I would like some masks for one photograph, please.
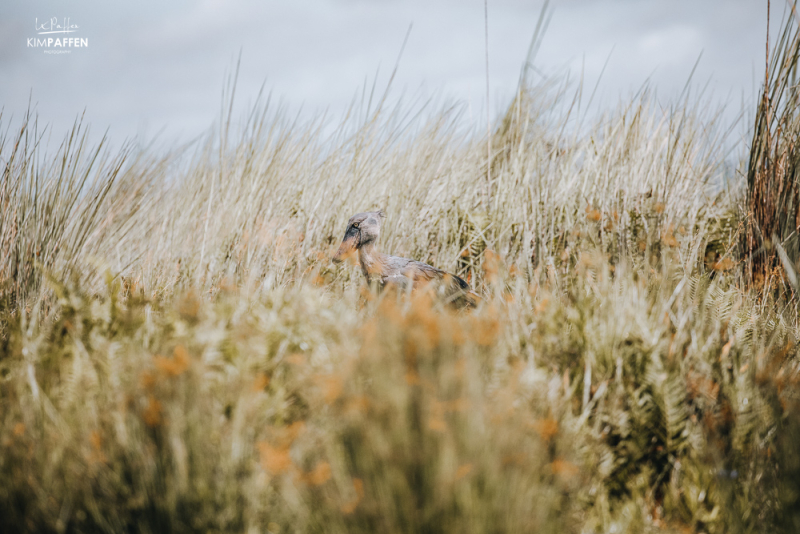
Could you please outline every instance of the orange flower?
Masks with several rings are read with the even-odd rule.
[[[185,319],[196,319],[199,313],[201,303],[198,297],[193,293],[188,293],[181,301],[178,306],[178,313]]]
[[[555,474],[568,478],[576,475],[579,471],[578,467],[571,463],[561,459],[557,459],[550,464],[551,471]]]
[[[444,432],[447,428],[445,420],[441,417],[437,416],[434,416],[429,419],[428,424],[428,428],[435,431],[440,432]]]
[[[93,450],[85,456],[89,464],[102,463],[107,463],[108,460],[102,450],[102,439],[101,434],[97,431],[92,431],[89,436],[89,441]]]
[[[353,413],[358,414],[366,411],[369,407],[369,399],[365,396],[357,396],[352,398],[348,401],[346,410]]]
[[[267,441],[258,442],[258,447],[260,455],[261,463],[265,470],[274,475],[280,474],[292,467],[292,462],[290,456],[290,447],[299,434],[305,429],[305,422],[299,421],[284,428],[277,429],[277,436],[273,441],[275,445]]]
[[[89,440],[92,446],[96,450],[100,450],[102,445],[102,437],[98,431],[92,431],[89,436]]]
[[[702,395],[710,400],[717,400],[720,386],[713,380],[702,376],[696,373],[690,373],[687,377],[687,387],[690,394],[695,397],[699,395]]]
[[[448,411],[459,412],[463,413],[469,410],[471,405],[470,401],[466,398],[458,398],[454,400],[447,403],[446,408]]]
[[[735,340],[735,336],[734,336],[723,346],[720,357],[720,361],[728,356],[729,353],[733,345]]]
[[[471,463],[466,463],[459,466],[455,474],[454,480],[457,481],[469,475],[473,471],[474,467]]]
[[[419,385],[421,382],[420,378],[417,372],[413,370],[409,370],[404,376],[405,381],[409,385]]]
[[[286,357],[287,362],[293,365],[301,366],[305,364],[306,360],[305,356],[299,353],[295,353]]]
[[[331,477],[331,468],[329,463],[322,461],[312,471],[303,476],[303,479],[308,483],[315,486],[321,485],[328,481]]]
[[[499,256],[491,250],[489,249],[484,251],[485,260],[482,266],[486,276],[487,281],[490,283],[495,283],[499,270]]]
[[[556,435],[558,431],[558,425],[557,421],[551,418],[545,419],[533,422],[531,425],[541,437],[541,438],[548,442],[552,437]]]
[[[190,360],[187,351],[181,344],[175,347],[173,354],[173,358],[167,358],[157,355],[154,356],[154,362],[157,368],[164,373],[173,376],[178,376],[187,370],[190,365]]]
[[[155,385],[156,381],[156,377],[151,373],[147,371],[143,371],[140,376],[140,381],[142,385],[146,389],[151,389]]]
[[[355,498],[347,503],[341,506],[341,511],[345,514],[349,514],[353,512],[364,496],[363,481],[358,478],[354,478],[352,482],[353,482],[353,487],[356,494]]]
[[[484,346],[491,345],[496,339],[500,332],[500,323],[496,316],[497,311],[491,308],[488,311],[489,318],[481,319],[475,317],[471,317],[471,327],[472,339],[478,344]]]
[[[545,312],[547,307],[549,303],[549,299],[545,296],[537,305],[535,309],[536,314],[541,314]]]
[[[255,392],[262,391],[266,388],[269,383],[269,376],[264,373],[258,373],[252,384],[251,389]]]
[[[343,390],[343,381],[339,376],[333,375],[328,375],[324,376],[318,377],[323,394],[324,401],[326,404],[330,404],[337,400],[340,397]]]
[[[260,442],[258,445],[261,463],[265,470],[274,476],[282,473],[289,469],[292,465],[288,446],[282,446],[274,447],[266,442]]]
[[[727,257],[717,262],[713,263],[713,269],[717,271],[726,271],[732,269],[734,266],[734,261],[730,258]]]
[[[670,225],[667,229],[662,236],[662,240],[667,246],[672,247],[677,247],[679,243],[678,242],[674,235],[674,226]]]
[[[151,427],[155,427],[161,424],[162,420],[161,413],[162,407],[160,402],[152,395],[148,397],[148,405],[143,414],[143,418],[146,424]]]

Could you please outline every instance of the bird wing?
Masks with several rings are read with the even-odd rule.
[[[381,283],[384,285],[392,285],[401,288],[409,287],[413,282],[413,277],[409,277],[407,271],[408,264],[412,261],[405,258],[390,256],[385,256],[381,266]]]
[[[398,277],[402,277],[410,281],[423,283],[434,282],[442,282],[451,291],[457,291],[466,292],[470,291],[470,286],[462,278],[422,262],[417,261],[404,258],[390,257],[387,263],[387,278],[395,279]]]
[[[460,277],[419,261],[398,257],[390,256],[385,258],[381,280],[384,285],[388,284],[403,288],[408,288],[417,284],[436,283],[445,300],[458,307],[475,307],[480,298],[471,291],[469,284]]]
[[[406,268],[409,277],[416,282],[432,282],[441,280],[446,274],[444,271],[424,263],[417,261],[411,260]]]
[[[427,264],[406,258],[392,256],[388,256],[383,260],[381,278],[384,283],[400,283],[405,284],[419,282],[427,282],[440,280],[446,273]]]

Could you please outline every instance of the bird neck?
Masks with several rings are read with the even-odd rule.
[[[359,259],[362,270],[363,273],[368,282],[382,275],[383,267],[383,254],[377,251],[374,241],[367,244],[359,248]]]

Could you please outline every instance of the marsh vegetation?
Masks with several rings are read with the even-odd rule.
[[[204,140],[166,152],[132,144],[114,151],[91,145],[80,122],[56,151],[48,151],[35,117],[4,124],[0,147],[0,531],[105,532],[792,532],[800,528],[800,379],[798,303],[792,276],[797,226],[783,217],[764,240],[756,232],[777,202],[796,207],[796,195],[766,193],[778,178],[796,190],[796,89],[789,81],[796,65],[798,35],[789,23],[758,111],[753,142],[730,157],[719,116],[689,94],[666,107],[646,91],[590,119],[580,111],[581,87],[523,79],[516,97],[492,130],[489,162],[486,137],[465,126],[460,106],[419,109],[378,99],[362,102],[336,129],[324,120],[297,121],[263,100],[241,119],[228,109]],[[421,290],[408,298],[371,293],[356,267],[331,264],[350,214],[381,208],[389,215],[380,240],[382,249],[448,270],[469,281],[484,301],[473,312],[453,313]]]

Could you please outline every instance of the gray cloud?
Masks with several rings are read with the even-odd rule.
[[[409,24],[414,26],[395,81],[397,89],[467,100],[477,111],[485,98],[483,5],[481,1],[443,0],[436,2],[417,0],[372,1],[296,0],[285,2],[249,0],[183,0],[167,3],[151,0],[133,3],[40,0],[35,2],[5,2],[0,8],[0,100],[6,114],[23,114],[31,92],[41,117],[62,132],[84,108],[94,129],[110,128],[115,139],[166,127],[167,134],[184,138],[198,134],[218,116],[224,74],[230,70],[236,55],[243,50],[238,92],[243,101],[254,98],[262,82],[293,109],[343,111],[365,80],[371,80],[380,66],[379,81],[386,82]],[[550,74],[568,67],[576,78],[582,72],[588,84],[594,84],[611,53],[601,87],[600,106],[638,89],[647,78],[664,98],[671,98],[681,91],[697,58],[703,54],[695,79],[700,85],[707,81],[717,100],[738,107],[742,95],[750,96],[763,68],[767,2],[748,0],[672,0],[668,3],[644,0],[565,0],[552,2],[553,18],[536,62],[539,69]],[[512,95],[542,1],[490,0],[490,72],[495,107]],[[51,56],[25,46],[26,38],[35,35],[34,18],[70,17],[91,45],[66,56]]]

